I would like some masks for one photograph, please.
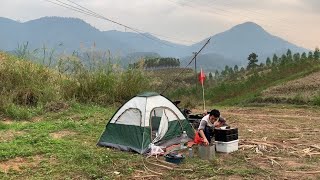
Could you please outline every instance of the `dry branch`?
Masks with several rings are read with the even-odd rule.
[[[320,150],[320,146],[318,145],[311,145],[310,147]]]
[[[146,175],[144,176],[134,176],[134,178],[142,178],[143,179],[144,178],[157,177],[160,175]]]
[[[285,171],[288,173],[295,173],[308,174],[320,174],[320,171]]]

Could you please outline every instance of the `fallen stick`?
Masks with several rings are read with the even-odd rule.
[[[169,170],[173,170],[174,168],[163,165],[151,162],[148,161],[146,162],[152,165],[153,165],[164,168]]]
[[[163,165],[151,162],[147,161],[148,163],[153,165],[156,166],[164,168],[169,170],[184,171],[188,171],[193,172],[193,170],[191,169],[179,169],[171,167],[170,167]]]
[[[318,145],[311,145],[310,147],[320,150],[320,146]]]
[[[159,173],[150,169],[145,166],[145,169],[155,174],[160,175],[164,175],[161,173]]]
[[[167,162],[159,159],[157,157],[156,159],[157,161],[162,163],[165,164],[169,165],[173,167],[178,167],[178,166],[172,163]]]
[[[146,171],[138,170],[134,170],[137,172],[144,173]]]
[[[243,144],[245,145],[241,145],[237,148],[242,149],[251,149],[256,147],[256,145],[247,145]]]
[[[144,158],[143,160],[143,164],[145,169],[146,170],[158,175],[164,175],[161,173],[157,172],[150,169],[145,165],[145,161],[149,162],[147,160],[148,156],[144,162]]]
[[[308,174],[320,174],[320,171],[285,171],[288,173],[295,173]]]
[[[144,176],[134,176],[134,178],[147,178],[154,177],[158,177],[160,175],[146,175]]]
[[[266,141],[262,142],[258,141],[246,141],[248,142],[252,142],[257,143],[271,147],[278,147],[278,146],[284,149],[289,148],[287,146],[281,143],[272,141]]]
[[[265,142],[261,142],[251,141],[246,141],[247,143],[259,145],[263,145],[274,148],[277,146],[273,145],[272,145]]]

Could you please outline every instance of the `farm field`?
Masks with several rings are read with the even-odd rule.
[[[15,121],[1,116],[0,127],[0,179],[320,179],[320,142],[319,138],[320,132],[320,112],[318,107],[296,106],[285,106],[281,105],[260,107],[220,107],[221,112],[231,126],[239,128],[239,151],[229,154],[216,153],[216,160],[208,161],[200,160],[196,155],[192,158],[186,158],[184,163],[177,167],[169,166],[178,170],[170,170],[149,164],[157,161],[153,157],[146,159],[140,155],[107,148],[96,147],[96,143],[108,120],[116,110],[116,107],[106,108],[95,106],[75,104],[58,112],[51,112],[44,115],[35,117],[29,121]],[[178,169],[193,169],[186,172]]]

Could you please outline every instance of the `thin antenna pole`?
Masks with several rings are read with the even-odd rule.
[[[197,60],[197,52],[193,52],[195,59],[195,78],[196,90],[197,88],[197,62],[196,64]]]
[[[172,82],[174,82],[186,69],[193,61],[195,59],[195,55],[185,67],[175,78]],[[198,54],[207,46],[211,39],[210,37],[207,41],[197,53]],[[170,84],[169,83],[166,87],[161,93],[162,94],[169,88]]]

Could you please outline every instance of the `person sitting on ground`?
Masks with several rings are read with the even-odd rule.
[[[223,117],[220,116],[220,114],[219,110],[215,109],[213,109],[210,113],[203,117],[200,123],[198,130],[199,135],[203,138],[203,141],[204,145],[209,145],[210,142],[211,144],[211,139],[213,135],[213,132],[214,128],[218,128],[222,126],[227,126],[226,121]]]

